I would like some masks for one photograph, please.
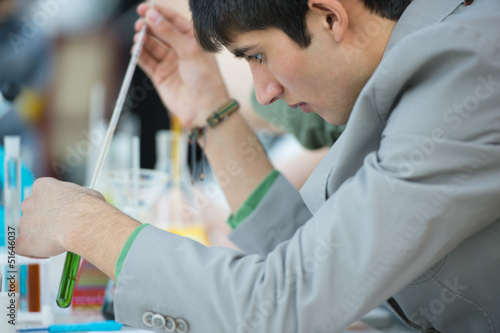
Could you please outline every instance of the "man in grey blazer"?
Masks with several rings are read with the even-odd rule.
[[[190,0],[196,34],[203,48],[212,52],[222,45],[249,62],[259,103],[266,104],[280,99],[307,112],[316,112],[333,125],[347,123],[345,130],[299,193],[280,175],[273,179],[250,214],[236,227],[231,236],[244,252],[221,248],[207,248],[195,242],[133,221],[106,204],[98,193],[47,178],[35,182],[32,196],[23,203],[18,252],[30,256],[51,256],[67,250],[80,254],[118,281],[115,302],[116,319],[124,323],[161,332],[339,332],[385,300],[408,325],[422,332],[500,332],[500,253],[498,246],[500,231],[500,3],[496,0],[477,0],[467,6],[460,0],[367,1],[353,0],[270,0],[222,1]],[[149,74],[168,108],[176,113],[187,128],[204,127],[206,139],[205,151],[216,174],[220,177],[233,213],[257,190],[273,169],[242,117],[236,111],[214,127],[206,126],[206,118],[229,98],[212,56],[198,48],[191,23],[166,8],[141,5],[137,10],[149,23],[149,34],[141,58],[141,66]]]

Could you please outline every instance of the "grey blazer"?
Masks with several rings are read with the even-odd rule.
[[[177,322],[179,331],[202,332],[338,332],[387,299],[398,315],[412,327],[423,332],[500,332],[500,2],[496,0],[478,0],[466,8],[458,0],[414,0],[397,24],[382,62],[360,94],[344,132],[311,176],[299,195],[283,177],[278,178],[252,215],[232,233],[232,240],[246,252],[222,248],[207,248],[187,239],[149,227],[140,232],[130,249],[120,274],[115,297],[116,320],[129,325],[163,332]]]

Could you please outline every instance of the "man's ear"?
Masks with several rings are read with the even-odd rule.
[[[308,4],[310,13],[317,16],[318,19],[322,20],[322,25],[330,33],[337,43],[341,43],[344,39],[348,26],[348,15],[344,6],[339,0],[309,0]]]

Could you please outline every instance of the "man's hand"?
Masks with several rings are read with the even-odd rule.
[[[139,63],[141,67],[151,79],[163,101],[170,111],[177,115],[184,126],[188,128],[205,125],[206,119],[210,113],[229,99],[228,94],[214,56],[203,51],[196,40],[191,22],[172,10],[156,5],[153,9],[147,4],[139,5],[137,11],[142,18],[136,22],[135,28],[138,32],[147,21],[148,29]],[[134,38],[137,43],[138,33]]]
[[[35,181],[31,195],[23,201],[21,208],[23,213],[19,225],[19,235],[16,245],[16,252],[20,255],[39,258],[55,256],[69,250],[83,257],[91,262],[113,279],[116,261],[125,242],[139,223],[108,204],[100,193],[68,182],[63,182],[50,178],[40,178]]]
[[[16,247],[17,253],[21,255],[40,257],[49,257],[57,255],[67,250],[69,239],[79,226],[94,215],[99,215],[97,207],[106,202],[98,192],[69,183],[61,182],[51,178],[39,178],[33,185],[33,190],[31,195],[22,202],[22,215],[19,226],[19,236]]]

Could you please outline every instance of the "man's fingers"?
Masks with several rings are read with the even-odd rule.
[[[193,27],[191,21],[174,11],[168,8],[159,6],[155,7],[160,14],[162,15],[176,27],[181,33],[186,34],[190,33],[193,31]]]
[[[142,28],[142,27],[145,23],[144,24],[144,19],[142,18],[138,18],[140,19],[137,19],[134,25],[134,28],[136,32],[140,32]]]
[[[139,59],[139,65],[144,72],[154,81],[155,76],[155,72],[158,65],[158,61],[145,49],[143,49],[141,53],[141,55]]]
[[[178,30],[173,26],[171,22],[166,20],[156,9],[152,8],[147,11],[146,15],[146,19],[148,26],[148,32],[157,38],[162,42],[175,48],[178,54],[183,54],[183,49],[188,42],[187,38]]]
[[[145,16],[146,11],[151,7],[149,3],[141,3],[143,4],[139,4],[137,8],[137,12],[139,15],[140,16]]]
[[[139,59],[139,65],[143,70],[151,79],[155,85],[160,85],[165,80],[169,78],[172,73],[176,69],[176,65],[167,66],[163,65],[163,62],[173,63],[177,60],[173,57],[170,59],[164,60],[161,62],[157,61],[153,55],[149,53],[148,49],[143,49],[141,56]]]
[[[146,23],[148,26],[148,35],[153,36],[166,45],[173,49],[179,57],[183,58],[189,55],[191,51],[195,49],[193,46],[197,46],[197,42],[195,38],[191,22],[186,19],[174,11],[164,7],[150,7],[149,4],[143,4],[138,7],[138,13],[142,17],[135,22],[135,31],[140,31]],[[155,50],[150,50],[153,55],[160,58]]]
[[[157,62],[161,62],[165,57],[172,49],[167,45],[166,45],[155,37],[151,35],[146,35],[143,42],[143,51],[146,50],[150,53]],[[134,37],[134,45],[131,49],[131,53],[133,52],[141,34],[137,33]]]
[[[193,29],[191,22],[183,16],[171,9],[166,7],[155,5],[154,8],[167,20],[177,29],[183,34],[190,33]],[[149,3],[143,3],[137,7],[137,12],[141,17],[145,17],[147,12],[151,7]]]
[[[32,211],[32,209],[34,205],[34,199],[32,196],[28,196],[30,197],[25,198],[21,204],[21,211],[24,212]]]
[[[171,49],[153,36],[147,36],[144,43],[143,49],[147,50],[150,55],[157,61],[159,62],[163,60],[170,51]]]

